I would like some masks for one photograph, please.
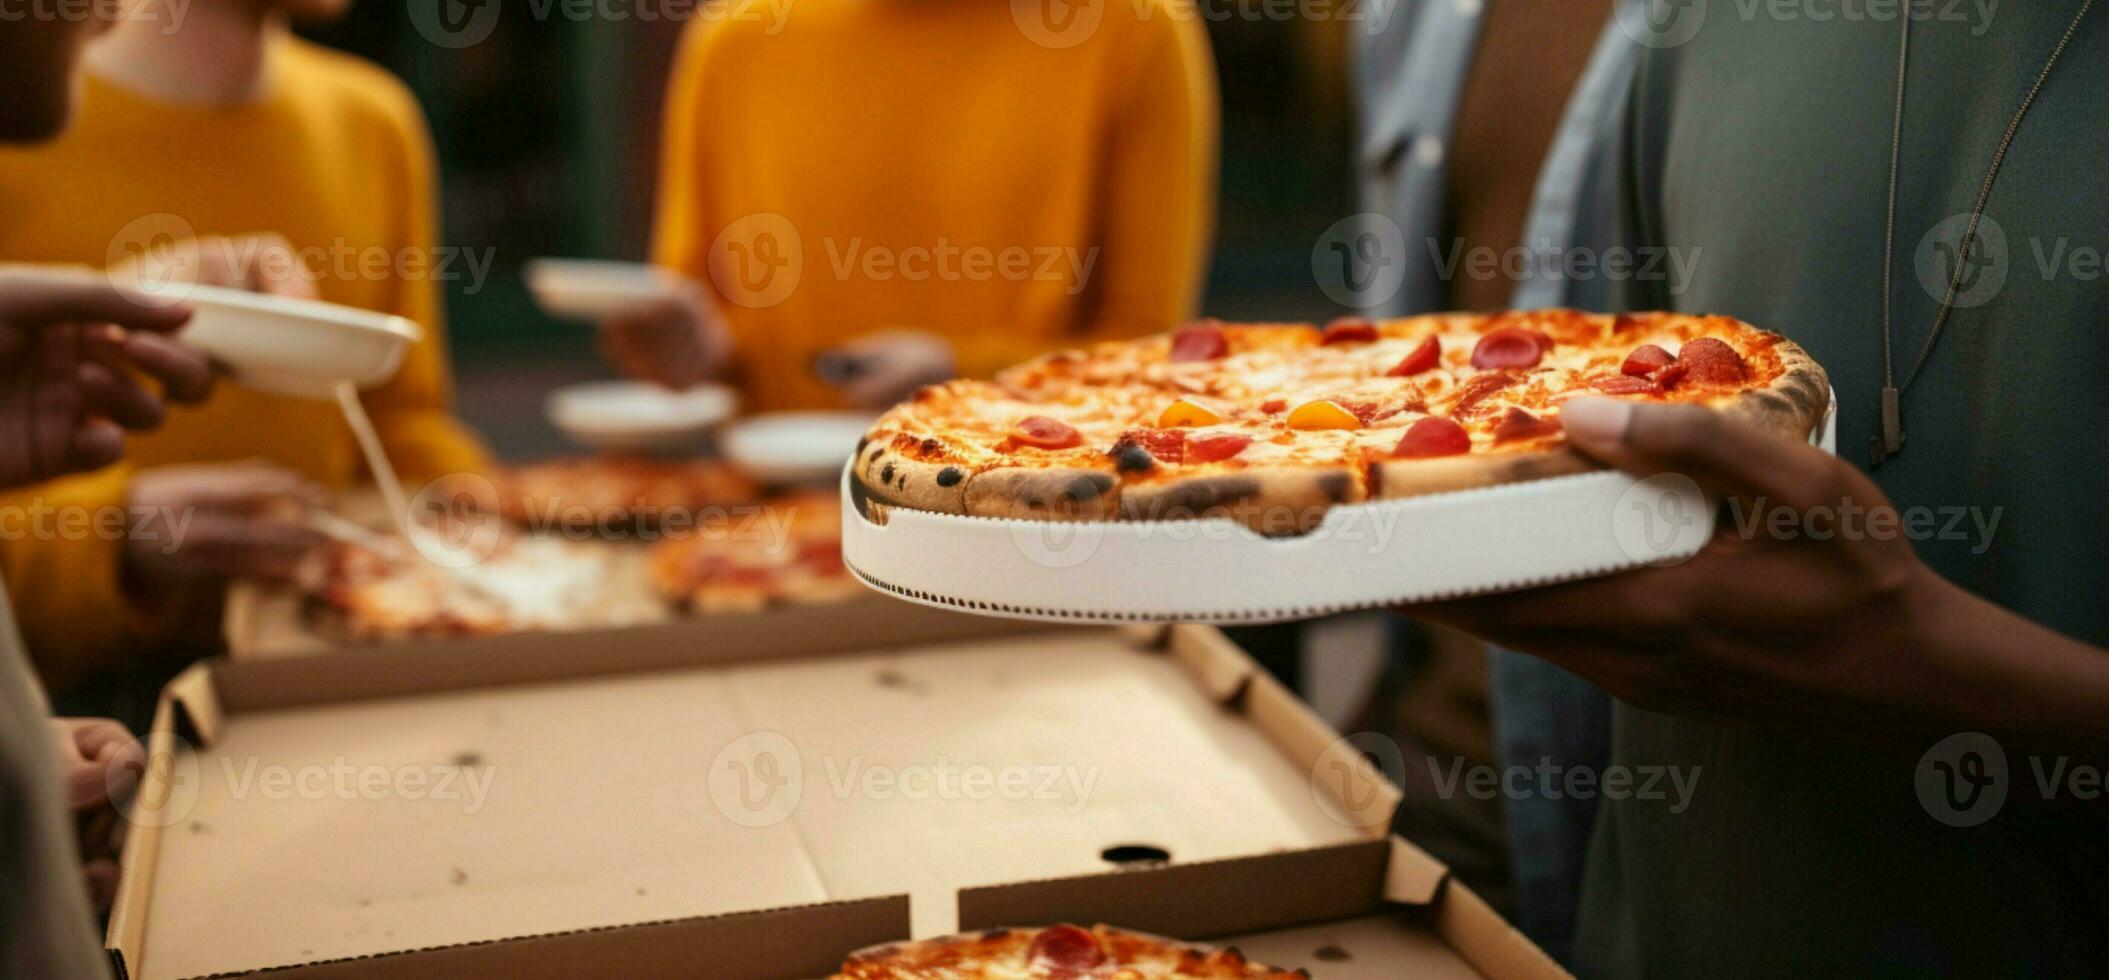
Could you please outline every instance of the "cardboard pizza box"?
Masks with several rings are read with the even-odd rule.
[[[1352,749],[1215,630],[1040,629],[885,602],[726,619],[720,630],[518,635],[202,664],[170,683],[159,706],[107,944],[123,977],[156,978],[280,971],[303,977],[617,974],[763,980],[827,975],[851,949],[983,925],[1090,919],[1187,938],[1232,940],[1323,976],[1358,977],[1347,968],[1555,977],[1559,970],[1422,852],[1385,834],[1399,795]],[[1304,963],[1322,947],[1351,959]]]

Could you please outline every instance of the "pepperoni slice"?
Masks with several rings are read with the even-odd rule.
[[[1438,337],[1431,336],[1426,338],[1408,354],[1395,366],[1387,372],[1388,376],[1399,377],[1412,376],[1435,368],[1440,364],[1441,347]]]
[[[1674,362],[1675,358],[1662,347],[1652,344],[1646,344],[1634,350],[1626,359],[1621,368],[1621,373],[1630,376],[1646,376]]]
[[[1394,455],[1406,458],[1427,458],[1457,455],[1470,452],[1471,440],[1463,426],[1451,419],[1432,416],[1420,419],[1411,424],[1394,450]]]
[[[1749,376],[1748,366],[1739,353],[1727,343],[1716,338],[1698,338],[1685,343],[1680,350],[1677,362],[1685,366],[1691,380],[1710,385],[1731,385],[1743,383]]]
[[[1474,375],[1461,386],[1459,398],[1452,411],[1452,415],[1470,415],[1482,401],[1494,394],[1523,380],[1523,375],[1505,371]]]
[[[1169,463],[1180,463],[1186,458],[1187,440],[1185,434],[1177,430],[1159,429],[1136,429],[1125,432],[1115,444],[1112,453],[1117,460],[1122,458],[1124,451],[1137,446],[1151,457]]]
[[[1689,372],[1689,366],[1682,362],[1673,362],[1654,373],[1651,377],[1656,384],[1664,390],[1668,390],[1679,384]]]
[[[1481,369],[1527,369],[1537,366],[1552,345],[1551,340],[1540,332],[1522,327],[1504,327],[1492,331],[1481,337],[1474,347],[1471,359],[1472,366]]]
[[[1027,957],[1029,964],[1067,973],[1080,972],[1101,965],[1105,960],[1105,953],[1092,933],[1076,926],[1067,924],[1048,927],[1040,931],[1029,947]]]
[[[1321,346],[1349,343],[1365,343],[1375,341],[1378,337],[1378,331],[1374,321],[1360,317],[1339,317],[1327,324],[1322,331],[1320,341]]]
[[[1226,356],[1229,351],[1227,335],[1213,320],[1180,328],[1174,333],[1170,342],[1169,360],[1176,362],[1187,362],[1217,359]]]
[[[1609,394],[1627,394],[1660,393],[1662,389],[1661,385],[1651,378],[1627,373],[1616,375],[1603,375],[1591,379],[1589,383],[1595,390]]]
[[[1081,444],[1082,436],[1078,430],[1064,422],[1043,416],[1033,416],[1022,419],[1014,426],[1009,435],[1009,441],[1019,445],[1052,450],[1070,448]]]
[[[1512,407],[1496,425],[1494,430],[1495,442],[1503,442],[1544,437],[1557,434],[1563,429],[1555,419],[1542,419],[1523,409]]]
[[[1185,459],[1190,462],[1202,463],[1223,461],[1236,456],[1252,443],[1252,436],[1236,433],[1213,433],[1194,437],[1186,447]]]

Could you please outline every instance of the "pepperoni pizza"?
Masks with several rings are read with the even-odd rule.
[[[1581,394],[1706,405],[1783,435],[1806,439],[1828,405],[1828,382],[1820,366],[1789,340],[1730,318],[1670,314],[1602,315],[1546,310],[1425,316],[1380,322],[1347,317],[1325,325],[1192,323],[1173,333],[1049,354],[984,380],[955,380],[923,389],[876,421],[852,463],[858,490],[877,504],[975,516],[1068,520],[1161,520],[1223,514],[1268,534],[1308,531],[1331,506],[1541,479],[1599,467],[1567,446],[1557,415],[1564,401]]]
[[[873,947],[851,955],[833,980],[1128,980],[1308,980],[1309,974],[1251,963],[1235,948],[1198,946],[1099,925],[1086,929],[1072,925],[1058,925],[1040,929],[1002,929]]]

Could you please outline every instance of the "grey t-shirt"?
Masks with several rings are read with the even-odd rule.
[[[1576,956],[1583,975],[2083,975],[2109,962],[2109,815],[2101,802],[2041,801],[2029,758],[2007,752],[2007,803],[1987,824],[1964,828],[1945,822],[1914,791],[1916,754],[1859,751],[1808,734],[1752,733],[1619,706],[1613,729],[1617,764],[1701,767],[1689,808],[1674,814],[1671,801],[1607,801],[1592,853]],[[2003,238],[1979,256],[1976,278],[1904,403],[1906,451],[1872,472],[1898,506],[1930,515],[1917,552],[1945,578],[2046,626],[2101,646],[2109,637],[2109,273],[2109,8],[2092,12],[2027,117],[1987,207]],[[1635,243],[1697,251],[1691,279],[1633,304],[1733,315],[1797,339],[1829,370],[1838,394],[1840,455],[1865,468],[1881,381],[1883,232],[1900,25],[1883,5],[1716,2],[1681,8],[1704,22],[1689,40],[1649,50],[1636,77],[1625,182]],[[2001,133],[2080,3],[2076,0],[1994,4],[1938,4],[1914,29],[1897,211],[1894,292],[1898,373],[1908,370],[1930,328],[1939,298],[1921,283],[1918,258],[1942,259],[1928,232],[1971,208]],[[1661,21],[1660,41],[1675,41],[1691,22]]]
[[[66,818],[48,723],[50,712],[26,660],[4,586],[0,584],[0,978],[106,978],[109,963],[95,935],[72,831]]]

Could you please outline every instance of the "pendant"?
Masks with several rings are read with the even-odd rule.
[[[1881,391],[1880,424],[1878,434],[1871,438],[1870,458],[1872,467],[1878,467],[1889,457],[1900,453],[1905,442],[1901,419],[1900,390],[1893,386],[1885,386]]]

